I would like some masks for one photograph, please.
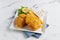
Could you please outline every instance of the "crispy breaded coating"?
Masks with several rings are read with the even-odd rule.
[[[16,25],[16,27],[21,28],[23,27],[25,23],[25,19],[26,15],[25,14],[21,14],[17,17],[16,18],[14,21],[14,25]]]
[[[18,16],[24,19],[26,18],[26,14],[21,14]]]
[[[40,20],[34,13],[30,11],[27,15],[26,18],[26,20],[25,21],[28,26],[34,30],[34,31],[40,29],[38,28],[42,27],[42,24]]]

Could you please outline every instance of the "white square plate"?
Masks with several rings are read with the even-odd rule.
[[[10,27],[11,30],[15,29],[14,30],[20,30],[20,31],[29,31],[29,32],[35,32],[35,33],[44,33],[45,30],[45,24],[46,24],[46,16],[45,13],[42,10],[40,10],[41,12],[39,12],[35,10],[34,8],[32,8],[33,10],[36,13],[36,15],[38,15],[43,21],[45,23],[43,24],[43,28],[38,29],[37,31],[31,31],[32,30],[22,29],[22,28],[16,28],[16,27],[14,27],[14,21],[17,16],[18,16],[18,12],[16,13],[15,17],[12,22]],[[41,16],[40,14],[45,14]],[[31,7],[30,7],[31,8]],[[36,12],[35,11],[36,11]],[[37,12],[38,12],[38,13]]]

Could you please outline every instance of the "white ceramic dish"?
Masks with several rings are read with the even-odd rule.
[[[44,13],[41,9],[40,11],[41,12],[39,12],[32,8],[33,10],[36,14],[37,15],[44,21],[43,28],[40,28],[36,31],[26,30],[28,29],[16,28],[14,25],[14,21],[17,16],[18,16],[18,12],[16,13],[15,18],[14,18],[10,27],[11,30],[15,30],[26,31],[38,33],[44,33],[45,29],[46,19],[45,11]],[[41,17],[41,14],[45,14],[43,15]]]

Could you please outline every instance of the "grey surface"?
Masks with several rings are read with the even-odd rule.
[[[40,2],[41,8],[45,9],[46,11],[48,11],[48,14],[47,14],[48,16],[47,16],[47,22],[50,25],[48,29],[46,29],[45,34],[43,35],[38,39],[31,37],[27,39],[25,38],[24,34],[22,32],[11,31],[7,30],[8,29],[8,24],[10,20],[8,20],[9,17],[11,17],[14,12],[15,9],[17,9],[19,6],[20,4],[19,1],[21,2],[21,1],[23,1],[23,0],[0,0],[0,40],[60,40],[60,18],[59,17],[60,17],[60,3],[58,2],[59,0],[58,1],[57,0],[55,2],[53,0],[49,0],[47,1],[47,0],[40,0],[40,1],[36,1],[34,2],[35,3],[35,2],[38,2],[39,3]],[[11,5],[11,6],[7,7],[9,5],[12,3],[13,5]],[[29,0],[29,3],[31,0]],[[24,0],[25,1],[27,2],[26,0]],[[52,3],[50,1],[52,1]],[[50,3],[48,3],[49,1]],[[18,1],[16,2],[16,1]],[[33,0],[32,0],[33,1]],[[14,2],[14,3],[13,2]],[[32,2],[33,3],[33,2]]]

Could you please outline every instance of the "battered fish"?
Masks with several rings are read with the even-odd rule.
[[[22,28],[23,27],[25,23],[25,19],[26,15],[24,14],[20,14],[19,16],[15,18],[14,23],[15,26],[19,28]]]
[[[37,30],[42,27],[42,23],[40,18],[39,20],[39,16],[38,18],[32,11],[28,11],[30,12],[26,15],[26,20],[25,21],[27,25],[35,31],[36,30]]]

